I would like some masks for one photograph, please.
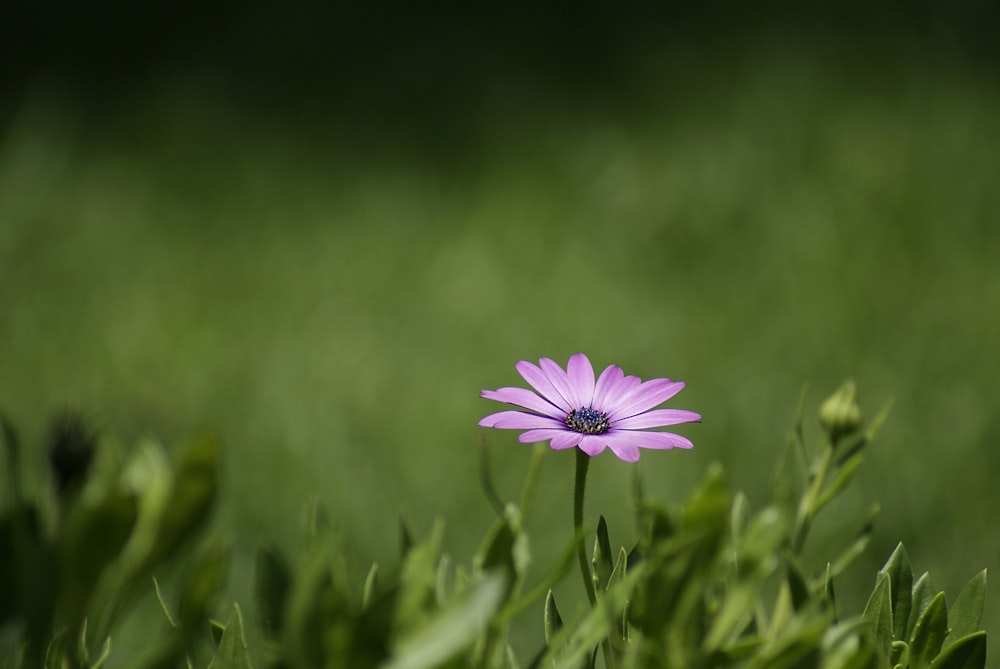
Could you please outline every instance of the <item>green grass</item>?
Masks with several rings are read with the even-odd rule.
[[[772,54],[725,67],[702,62],[694,72],[650,63],[623,86],[631,95],[581,109],[513,87],[486,100],[457,145],[435,153],[432,140],[362,128],[255,115],[186,84],[154,84],[109,119],[92,119],[42,89],[27,97],[0,139],[0,405],[40,443],[45,417],[67,404],[97,414],[125,445],[148,433],[170,441],[210,425],[227,441],[224,497],[216,525],[242,556],[232,590],[245,599],[246,553],[262,540],[297,541],[302,510],[313,495],[327,504],[348,548],[348,569],[361,581],[370,560],[392,561],[400,513],[421,533],[440,515],[448,519],[445,547],[465,561],[491,514],[476,477],[481,441],[490,442],[500,492],[513,498],[531,452],[510,433],[485,434],[474,423],[493,407],[478,398],[480,388],[517,384],[514,361],[586,351],[597,367],[615,363],[640,376],[672,376],[689,384],[672,405],[701,411],[705,423],[682,430],[697,444],[694,452],[646,453],[638,466],[650,491],[667,501],[681,500],[713,459],[761,506],[802,386],[808,383],[807,425],[819,400],[845,377],[854,377],[869,412],[894,397],[894,411],[855,487],[830,515],[851,519],[875,499],[883,504],[875,539],[842,596],[855,603],[896,541],[905,541],[917,571],[929,569],[950,595],[1000,553],[989,510],[997,507],[1000,375],[1000,190],[996,189],[1000,102],[997,84],[961,67],[840,66],[824,58],[793,59]],[[543,465],[532,532],[537,553],[551,555],[569,538],[572,460],[552,452]],[[630,532],[626,493],[633,467],[606,456],[591,466],[588,515],[607,515],[614,532]],[[997,630],[1000,616],[991,606],[985,629]],[[836,536],[836,522],[816,529]]]

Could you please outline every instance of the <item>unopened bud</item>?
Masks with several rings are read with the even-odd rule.
[[[52,422],[49,438],[49,462],[54,479],[57,492],[61,495],[84,480],[90,467],[95,451],[95,435],[89,431],[81,417],[74,413],[67,412],[59,416]]]
[[[847,380],[838,389],[822,403],[819,409],[819,422],[828,433],[833,444],[837,443],[841,438],[856,431],[863,424],[863,417],[856,401],[856,387],[853,381]]]

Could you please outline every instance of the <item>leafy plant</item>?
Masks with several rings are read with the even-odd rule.
[[[775,472],[772,500],[755,511],[744,493],[731,491],[721,466],[710,466],[701,482],[680,508],[667,508],[648,496],[637,476],[633,494],[637,533],[626,545],[615,545],[606,519],[574,529],[558,559],[538,574],[529,573],[529,544],[525,526],[545,445],[537,446],[518,502],[500,499],[484,464],[482,482],[498,514],[471,561],[459,565],[441,551],[442,522],[419,540],[405,523],[400,523],[400,556],[392,567],[373,564],[363,585],[348,583],[337,566],[338,546],[326,530],[321,508],[310,514],[308,550],[296,560],[275,545],[260,548],[256,557],[255,625],[246,625],[240,605],[229,606],[223,623],[208,619],[226,572],[226,553],[211,542],[197,550],[177,588],[176,606],[152,580],[171,628],[136,661],[142,667],[206,666],[211,669],[340,667],[394,669],[479,667],[538,668],[707,669],[733,667],[752,669],[980,669],[986,663],[986,633],[980,629],[987,573],[976,574],[950,607],[925,573],[916,577],[901,543],[876,576],[873,592],[861,614],[839,611],[835,583],[868,543],[877,506],[857,519],[857,535],[817,570],[807,568],[801,556],[817,516],[850,484],[889,408],[864,421],[851,384],[845,384],[819,408],[825,440],[810,458],[800,412]],[[218,447],[212,439],[195,440],[168,456],[161,447],[147,442],[122,461],[109,446],[88,440],[93,456],[59,460],[87,464],[71,476],[56,471],[56,508],[26,498],[18,477],[18,440],[4,420],[4,445],[11,477],[11,503],[0,519],[0,586],[12,596],[0,599],[0,624],[18,626],[22,640],[12,666],[101,667],[112,650],[108,633],[113,620],[200,524],[215,497]],[[584,567],[594,604],[582,617],[565,619],[552,590],[574,567],[583,544],[594,543]],[[514,650],[510,635],[511,621],[520,615],[535,616],[545,635],[540,647]],[[198,639],[211,639],[210,658],[193,651]]]

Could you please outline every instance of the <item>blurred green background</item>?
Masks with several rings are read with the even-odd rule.
[[[492,515],[476,477],[481,443],[488,441],[500,493],[514,499],[532,450],[509,432],[479,430],[475,421],[497,407],[478,398],[479,389],[520,384],[513,362],[585,351],[599,369],[613,363],[643,377],[670,376],[689,384],[670,406],[699,410],[705,423],[679,429],[696,442],[693,452],[646,453],[638,466],[650,492],[668,503],[682,500],[713,459],[761,506],[802,390],[807,384],[806,425],[815,438],[815,406],[846,377],[856,378],[868,415],[892,397],[895,408],[856,484],[817,527],[816,568],[874,500],[883,504],[874,541],[841,588],[845,610],[859,610],[877,569],[901,539],[918,571],[929,570],[951,598],[978,569],[997,567],[1000,443],[1000,55],[992,34],[1000,13],[991,3],[840,5],[830,10],[718,2],[678,9],[667,5],[492,7],[290,4],[284,6],[177,3],[36,3],[9,3],[0,24],[0,405],[24,430],[40,464],[47,417],[63,407],[80,408],[127,446],[147,434],[170,443],[209,425],[227,441],[224,497],[214,525],[237,549],[232,595],[248,603],[249,551],[266,540],[298,546],[303,509],[314,495],[329,507],[359,588],[369,561],[393,562],[400,513],[419,534],[445,516],[447,549],[468,562]],[[551,452],[544,463],[531,530],[539,562],[551,557],[570,536],[572,458]],[[633,540],[627,497],[633,467],[606,455],[592,464],[587,515],[606,514],[615,543]],[[1000,632],[1000,589],[991,585],[987,630]],[[582,602],[573,579],[556,594]]]

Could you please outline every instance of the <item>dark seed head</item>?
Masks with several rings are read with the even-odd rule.
[[[64,413],[55,418],[51,424],[49,438],[49,463],[54,476],[57,491],[62,494],[70,487],[82,481],[89,470],[95,451],[95,435],[88,430],[81,417],[74,413]]]
[[[585,434],[601,434],[607,432],[610,428],[610,423],[605,414],[590,407],[572,410],[567,416],[565,420],[566,426],[571,430]]]

